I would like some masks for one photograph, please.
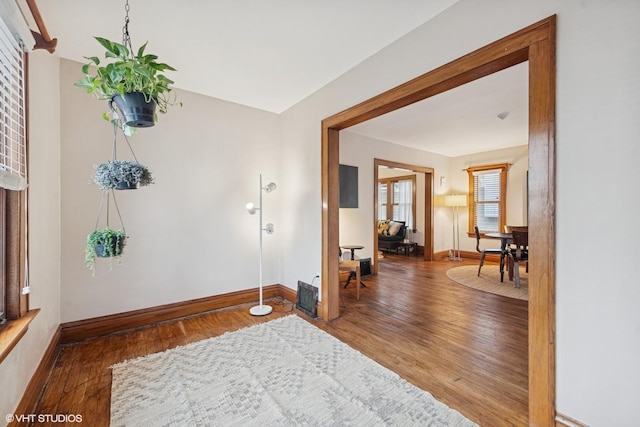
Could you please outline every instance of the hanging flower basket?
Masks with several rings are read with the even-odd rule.
[[[88,268],[95,273],[95,261],[96,257],[105,258],[118,258],[122,253],[126,242],[127,236],[123,230],[114,230],[107,227],[100,230],[96,229],[88,235],[85,250],[85,262]]]
[[[157,62],[157,55],[145,54],[146,42],[135,54],[126,46],[130,41],[121,44],[99,37],[94,38],[106,49],[105,57],[112,62],[103,65],[97,56],[86,57],[90,62],[81,68],[85,76],[74,84],[87,90],[87,94],[95,95],[98,99],[112,101],[116,103],[124,117],[123,122],[130,127],[149,127],[154,125],[156,117],[155,111],[157,105],[159,113],[166,113],[168,107],[176,104],[181,105],[171,93],[173,81],[161,73],[176,70],[167,64]],[[98,68],[92,70],[92,65]],[[106,114],[105,119],[110,120]]]
[[[156,102],[151,98],[140,92],[134,92],[121,95],[115,95],[112,99],[120,111],[122,119],[125,125],[136,128],[141,128],[154,126],[155,122],[155,118]]]
[[[135,161],[121,160],[114,160],[101,164],[96,168],[96,172],[92,180],[105,191],[111,189],[116,189],[120,190],[129,189],[136,189],[140,186],[146,186],[153,183],[153,178],[151,173],[147,167]]]

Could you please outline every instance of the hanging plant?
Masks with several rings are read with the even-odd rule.
[[[141,186],[146,186],[153,183],[153,178],[151,173],[147,167],[135,161],[121,160],[113,160],[102,164],[96,167],[96,172],[93,177],[93,181],[100,186],[102,190],[117,189],[135,189]]]
[[[114,230],[107,227],[100,230],[96,229],[87,236],[85,255],[85,262],[88,268],[95,274],[95,261],[96,257],[111,258],[119,258],[125,245],[127,237],[123,230]]]
[[[158,110],[162,113],[166,113],[168,106],[176,104],[175,97],[170,97],[171,86],[174,82],[161,73],[165,71],[177,71],[173,67],[165,63],[157,62],[158,56],[151,54],[145,54],[146,43],[140,47],[134,57],[129,30],[129,5],[127,0],[125,4],[125,23],[123,29],[123,35],[122,44],[100,37],[94,37],[106,51],[104,57],[113,61],[104,65],[100,61],[96,56],[84,57],[90,61],[81,68],[85,76],[74,85],[86,88],[87,93],[96,95],[100,99],[116,102],[123,116],[123,125],[133,127],[146,127],[154,125],[156,118],[155,110],[157,104]],[[121,117],[111,118],[105,113],[105,119],[118,121]],[[96,66],[96,73],[89,72],[91,66]]]
[[[156,61],[158,57],[152,54],[145,54],[146,43],[139,48],[135,57],[125,45],[100,37],[94,37],[106,50],[104,57],[114,61],[103,65],[97,56],[86,57],[90,62],[81,68],[85,76],[74,84],[87,90],[87,94],[92,94],[103,100],[111,100],[115,97],[124,98],[122,106],[127,104],[127,94],[138,94],[151,112],[153,120],[157,119],[155,112],[156,104],[160,113],[166,113],[169,106],[179,104],[170,94],[174,82],[161,73],[165,71],[176,71],[173,67],[165,63],[160,63]],[[136,123],[125,120],[127,126],[139,127],[153,126],[153,123]],[[94,74],[91,69],[92,65],[97,67]],[[128,110],[122,111],[123,116]],[[104,117],[109,120],[108,115]]]

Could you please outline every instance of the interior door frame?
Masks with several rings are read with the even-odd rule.
[[[556,15],[545,19],[352,107],[322,120],[321,148],[322,198],[322,270],[320,314],[326,322],[340,316],[338,260],[334,251],[339,245],[339,174],[339,154],[340,130],[395,110],[523,62],[528,61],[529,77],[529,221],[530,238],[529,297],[528,319],[529,359],[529,425],[550,426],[555,424],[555,121]]]
[[[379,167],[384,166],[409,170],[415,173],[424,174],[425,179],[424,188],[425,203],[424,210],[424,252],[423,256],[424,260],[429,261],[433,260],[433,253],[434,239],[433,234],[434,230],[433,213],[433,202],[434,192],[433,188],[434,176],[434,170],[433,168],[374,158],[374,193],[373,210],[374,214],[373,229],[374,254],[378,253],[377,225],[378,219],[378,191]],[[379,265],[377,261],[374,264],[374,274],[377,274]]]

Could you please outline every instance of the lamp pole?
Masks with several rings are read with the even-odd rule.
[[[267,226],[263,228],[263,219],[262,210],[263,198],[262,191],[270,192],[276,189],[276,185],[271,183],[263,187],[262,182],[262,176],[260,173],[259,184],[260,188],[259,193],[259,205],[257,208],[250,203],[246,206],[250,214],[255,214],[255,211],[259,211],[259,305],[255,306],[250,309],[250,314],[257,316],[267,315],[272,312],[272,307],[268,305],[263,305],[263,231],[265,231],[269,234],[272,234],[274,229],[273,224],[267,224]]]
[[[263,303],[263,224],[263,217],[262,213],[263,199],[262,191],[263,192],[262,180],[262,176],[260,173],[259,183],[260,187],[259,198],[259,204],[260,208],[259,211],[259,290],[260,294],[259,299],[259,306],[252,308],[250,312],[254,315],[262,315],[270,313],[273,309],[269,306],[264,306]]]
[[[460,248],[459,225],[459,208],[467,205],[466,195],[457,195],[448,195],[444,197],[444,205],[452,207],[452,251],[450,259],[453,261],[462,261]]]

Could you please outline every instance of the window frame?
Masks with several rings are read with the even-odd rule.
[[[379,194],[380,189],[379,188],[381,184],[387,184],[387,200],[385,204],[379,199],[377,209],[379,210],[381,205],[386,205],[386,215],[387,219],[394,220],[393,215],[393,206],[398,203],[393,203],[393,183],[403,181],[412,181],[412,186],[411,193],[412,191],[411,220],[411,231],[415,233],[416,227],[416,205],[417,201],[416,192],[416,177],[415,173],[410,175],[396,176],[384,178],[378,178],[378,182],[376,190]],[[398,219],[398,221],[403,221],[403,219]]]
[[[468,236],[475,236],[476,214],[475,179],[474,173],[492,170],[500,170],[500,198],[498,202],[498,210],[499,214],[498,225],[498,232],[502,232],[507,222],[506,214],[507,212],[507,182],[509,163],[496,164],[470,167],[466,169],[468,176],[468,191],[469,195],[468,220]],[[480,230],[481,233],[489,230]]]
[[[26,315],[29,309],[29,294],[23,292],[23,286],[27,281],[27,190],[10,190],[0,187],[0,288],[4,301],[4,312],[0,320],[0,334],[9,328],[10,323]],[[19,89],[22,95],[20,108],[22,115],[21,119],[25,134],[20,136],[24,149],[25,178],[28,177],[28,66],[28,53],[22,51],[22,75],[17,79],[23,83]],[[4,347],[0,345],[0,355],[5,355]],[[0,341],[4,341],[5,336],[0,336]]]

